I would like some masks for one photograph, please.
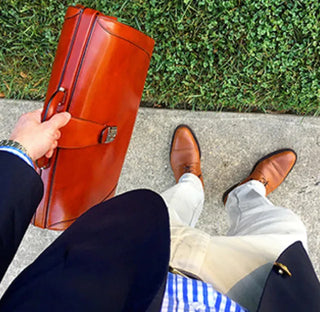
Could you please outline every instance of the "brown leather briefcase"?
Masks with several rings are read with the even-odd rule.
[[[113,17],[106,16],[95,10],[79,6],[68,7],[57,50],[42,115],[44,121],[57,112],[67,111],[71,113],[72,119],[61,131],[62,135],[57,149],[51,159],[41,159],[38,164],[40,173],[45,189],[44,196],[31,222],[39,227],[63,231],[83,213],[93,206],[113,196],[116,188],[132,132],[142,93],[154,44],[154,40],[134,29],[119,22]]]

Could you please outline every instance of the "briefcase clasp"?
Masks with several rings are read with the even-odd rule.
[[[110,143],[111,142],[116,138],[117,132],[117,127],[115,126],[109,126],[105,128],[104,128],[101,133],[99,141],[99,143],[104,144]]]

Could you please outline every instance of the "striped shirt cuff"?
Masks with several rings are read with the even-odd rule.
[[[23,160],[29,165],[33,168],[35,169],[32,159],[26,154],[19,149],[14,147],[8,146],[0,146],[0,151],[3,151],[8,152],[17,156],[21,159]]]

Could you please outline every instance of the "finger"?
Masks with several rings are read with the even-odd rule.
[[[69,122],[71,118],[71,114],[67,112],[62,112],[64,113],[60,113],[53,115],[55,116],[51,117],[52,118],[45,123],[50,127],[55,128],[53,129],[58,129],[64,126]]]
[[[54,151],[55,150],[51,149],[44,155],[48,158],[51,158],[53,155]]]
[[[58,129],[55,133],[55,138],[56,140],[60,139],[61,135],[61,133]]]
[[[56,141],[58,140],[54,141],[49,150],[45,155],[47,158],[51,158],[53,154],[55,149],[56,149],[58,145],[58,141]]]

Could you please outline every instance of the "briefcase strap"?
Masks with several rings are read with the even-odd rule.
[[[73,116],[67,125],[61,129],[61,138],[59,139],[58,146],[59,148],[70,149],[75,149],[87,147],[92,146],[99,144],[106,144],[112,142],[116,138],[117,132],[117,126],[111,126],[90,121],[76,118]]]

